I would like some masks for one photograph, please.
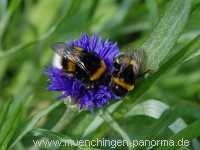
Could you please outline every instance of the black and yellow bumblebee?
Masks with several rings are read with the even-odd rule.
[[[105,61],[98,56],[95,52],[88,52],[82,48],[74,46],[70,46],[63,42],[58,42],[54,44],[53,43],[52,47],[55,52],[60,56],[61,56],[61,65],[65,72],[68,76],[74,76],[79,80],[80,80],[83,85],[88,89],[95,88],[96,85],[105,84],[109,83],[110,81],[111,76],[108,72],[108,70]]]
[[[132,53],[131,52],[121,53],[116,57],[114,58],[113,63],[113,68],[114,68],[112,72],[109,71],[104,60],[98,56],[95,52],[88,52],[82,48],[74,46],[70,46],[63,42],[58,42],[54,44],[53,43],[52,47],[57,54],[62,58],[60,63],[63,69],[68,76],[74,76],[88,89],[94,88],[99,85],[103,84],[108,85],[114,95],[122,97],[128,92],[135,88],[135,82],[139,75],[141,62],[143,56],[141,51],[136,51]]]
[[[112,74],[110,86],[113,93],[114,94],[121,97],[125,95],[128,92],[134,89],[135,87],[135,82],[139,75],[141,63],[142,58],[143,54],[141,52],[143,51],[135,50],[137,51],[133,52],[122,53],[115,58],[114,57],[114,62],[113,67],[114,65],[114,70]]]

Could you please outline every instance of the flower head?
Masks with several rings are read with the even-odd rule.
[[[85,107],[91,110],[95,107],[100,107],[104,104],[109,102],[109,100],[114,98],[114,97],[108,85],[100,85],[97,87],[87,90],[82,84],[76,77],[67,76],[63,69],[55,67],[48,68],[47,73],[48,75],[50,80],[50,84],[48,88],[48,90],[55,91],[60,91],[63,93],[60,97],[60,98],[64,98],[65,97],[70,96],[76,99],[76,102],[80,105],[80,109]],[[95,52],[100,58],[104,60],[109,71],[111,72],[113,65],[113,60],[119,53],[119,49],[116,43],[113,43],[107,40],[105,41],[100,38],[95,34],[91,36],[91,37],[86,34],[84,34],[79,38],[81,39],[65,43],[72,46],[76,46],[82,48],[88,52]]]

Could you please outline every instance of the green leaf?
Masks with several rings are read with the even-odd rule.
[[[172,133],[176,133],[176,134],[188,126],[185,121],[181,118],[177,118],[179,119],[176,119],[173,123],[169,125],[169,128],[174,132]],[[200,146],[200,144],[196,138],[195,138],[190,142],[192,142],[193,148],[195,150],[199,150]]]
[[[190,60],[200,56],[200,49],[197,50],[192,54],[184,60],[185,62],[190,61]]]
[[[0,143],[1,146],[0,147],[1,150],[5,150],[4,149],[6,150],[10,141],[13,137],[15,132],[17,129],[21,119],[21,111],[19,110],[17,110],[15,114],[12,115],[15,117],[13,117],[7,121],[4,127],[3,127],[1,132],[6,133],[0,136],[2,136]],[[23,108],[18,108],[21,109]],[[3,141],[2,139],[3,137]]]
[[[109,113],[110,112],[105,112],[107,111],[103,112],[102,112],[101,116],[107,123],[111,128],[112,126],[112,129],[116,131],[124,140],[128,141],[128,143],[131,143],[131,139],[129,138],[128,133],[125,132],[124,129],[123,130],[120,126],[113,118]],[[128,144],[130,150],[131,149],[133,148],[129,145]]]
[[[43,40],[45,40],[53,35],[58,28],[65,20],[68,15],[72,15],[70,14],[75,11],[74,8],[77,4],[76,5],[77,1],[72,1],[72,2],[70,1],[66,11],[63,15],[58,18],[57,22],[53,25],[44,33],[37,39],[35,39],[31,41],[23,43],[20,43],[20,44],[9,49],[4,52],[1,52],[0,55],[0,59],[4,59],[8,57],[17,52],[24,50],[26,50],[26,48],[34,44]],[[78,4],[80,4],[79,2]]]
[[[143,45],[142,47],[146,53],[146,56],[145,69],[156,70],[158,69],[162,62],[168,54],[176,42],[187,21],[191,6],[191,0],[173,0],[169,5],[169,6],[166,10],[164,15],[161,19],[160,21],[153,31],[150,36]]]
[[[40,119],[45,116],[52,111],[62,103],[63,102],[59,101],[53,104],[47,108],[43,110],[37,114],[27,123],[25,127],[23,127],[23,129],[21,133],[17,136],[13,142],[10,147],[12,148],[15,144],[21,140],[27,133],[31,131]]]
[[[23,115],[24,115],[26,110],[28,109],[28,105],[32,98],[31,89],[27,87],[23,92],[18,95],[15,95],[14,98],[11,99],[11,102],[8,102],[7,106],[4,107],[8,110],[4,110],[2,116],[1,114],[1,119],[3,119],[1,123],[0,134],[0,149],[3,150],[8,148],[9,144],[12,140],[12,139],[15,135],[18,128],[22,120]]]
[[[101,117],[97,115],[93,120],[88,126],[85,130],[82,136],[83,137],[85,137],[89,135],[98,129],[98,126],[99,128],[101,124],[102,125],[104,121]]]
[[[160,117],[163,113],[164,112],[170,107],[166,104],[157,100],[151,99],[138,104],[131,108],[131,110],[126,113],[125,116],[125,117],[129,117],[137,115],[143,115],[151,117],[157,119],[161,118]]]
[[[88,20],[91,20],[94,16],[97,9],[98,5],[100,1],[101,0],[94,0],[96,1],[92,1],[91,4],[90,10],[88,12]]]
[[[194,150],[199,150],[200,148],[200,143],[196,138],[192,140],[192,145]]]
[[[1,105],[1,110],[3,111],[0,111],[0,131],[1,129],[1,128],[5,119],[6,119],[6,116],[7,114],[12,101],[10,98],[4,105],[3,108]]]
[[[200,129],[199,131],[200,124],[200,120],[198,120],[196,121],[190,125],[186,128],[181,131],[177,134],[172,137],[172,138],[176,140],[182,138],[188,139],[189,140],[193,140],[191,139],[196,138],[200,136]]]
[[[179,132],[186,127],[187,124],[186,124],[184,120],[180,119],[182,118],[189,117],[197,119],[200,119],[200,118],[195,116],[199,116],[200,111],[199,110],[199,106],[190,102],[186,101],[187,102],[182,101],[179,99],[172,99],[172,101],[177,101],[177,104],[175,104],[165,111],[161,117],[152,125],[152,131],[149,133],[148,133],[147,137],[151,137],[160,136],[164,134],[166,130],[171,129],[173,133],[177,133]]]
[[[102,117],[98,116],[101,114],[99,112],[97,116],[96,114],[96,116],[93,120],[88,126],[85,130],[82,136],[83,137],[85,137],[89,135],[98,129],[98,127],[99,127],[103,124],[104,120],[103,121]],[[109,107],[107,111],[110,113],[112,113],[121,103],[121,101],[117,102]]]
[[[104,31],[106,28],[106,30],[111,29],[116,26],[117,26],[122,23],[127,14],[129,9],[131,8],[133,4],[137,2],[137,0],[125,0],[127,1],[122,1],[122,3],[118,10],[113,16],[112,19],[107,22],[104,27]]]
[[[29,103],[32,98],[32,96],[30,96],[27,100],[27,95],[30,95],[30,91],[28,89],[27,91],[23,91],[25,92],[20,96],[16,98],[16,97],[10,102],[8,102],[7,106],[4,107],[8,110],[3,110],[3,112],[1,116],[1,119],[3,119],[1,123],[0,134],[0,149],[3,150],[8,148],[9,144],[11,141],[16,132],[19,127],[19,125],[21,121],[22,117],[24,113],[27,108],[27,104]]]
[[[53,132],[49,130],[39,128],[35,128],[30,132],[32,132],[34,136],[41,136],[47,138],[51,140],[60,140],[58,141],[65,145],[66,143],[66,148],[69,144],[69,147],[74,146],[80,149],[84,150],[88,149],[89,150],[96,150],[98,149],[88,147],[86,146],[83,147],[77,143],[77,140],[74,140],[68,136],[64,135],[54,132]]]
[[[2,18],[6,13],[8,3],[7,0],[1,0],[0,3],[0,18]]]
[[[183,33],[179,38],[177,42],[179,43],[183,43],[189,41],[193,39],[197,36],[200,35],[200,30],[199,29],[197,30],[193,30],[186,33]]]
[[[200,124],[200,120],[198,120],[196,121],[190,125],[186,128],[185,128],[169,139],[176,141],[174,142],[176,142],[181,139],[184,139],[191,140],[200,136],[200,129],[199,131]],[[169,148],[170,147],[160,147],[157,149],[164,150],[168,150]],[[178,147],[174,147],[172,148],[171,146],[170,150],[171,148],[172,150],[177,148]]]
[[[80,109],[75,106],[71,104],[69,104],[70,98],[65,98],[67,99],[63,100],[69,103],[66,103],[66,107],[67,107],[63,115],[62,116],[57,122],[51,130],[55,132],[57,132],[61,131],[69,124],[70,124],[71,121],[73,121],[73,119],[80,113],[78,112],[79,110]]]
[[[158,8],[157,3],[155,0],[146,0],[146,3],[149,14],[149,19],[152,25],[154,25],[158,20],[158,10],[157,6]]]
[[[74,140],[69,137],[65,135],[59,134],[55,132],[45,129],[37,128],[35,128],[31,130],[31,133],[35,136],[40,136],[45,137],[51,139],[60,140],[61,142],[65,142],[65,140],[69,141],[70,144],[74,146],[78,146],[78,144],[76,144]]]
[[[147,30],[150,29],[151,26],[149,22],[144,22],[145,21],[141,22],[138,22],[130,25],[124,26],[120,28],[116,31],[117,32],[113,34],[119,35],[117,34],[121,35],[124,35],[129,34],[133,32],[139,32],[143,31],[142,32]]]
[[[162,135],[163,132],[167,130],[165,129],[168,129],[168,125],[172,124],[170,123],[172,122],[176,119],[178,115],[175,110],[174,108],[169,108],[169,109],[165,111],[161,117],[152,125],[152,129],[149,134],[145,137],[157,137],[161,135]]]
[[[187,127],[187,125],[185,121],[181,118],[177,118],[179,119],[176,119],[173,123],[169,125],[169,127],[174,133],[178,133],[179,132],[185,128]]]
[[[9,118],[5,120],[3,124],[1,129],[0,130],[0,149],[3,150],[5,149],[6,150],[8,146],[8,144],[15,132],[17,127],[18,127],[18,124],[21,118],[22,108],[23,107],[18,104],[17,107],[16,106],[13,106],[17,104],[13,103],[12,102],[12,106],[11,104],[9,108],[8,114],[6,114],[6,117]],[[15,107],[16,107],[16,108],[17,109],[11,110]]]
[[[5,31],[6,28],[9,22],[11,16],[17,8],[19,5],[21,1],[22,0],[15,0],[17,1],[12,1],[9,5],[9,7],[7,11],[3,17],[1,18],[0,23],[0,51],[1,53],[1,48],[2,36],[4,35]]]

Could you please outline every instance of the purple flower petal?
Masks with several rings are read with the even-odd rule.
[[[119,49],[117,45],[117,43],[114,43],[107,40],[105,41],[103,40],[95,34],[90,37],[86,34],[84,34],[79,38],[81,39],[70,42],[68,42],[66,43],[72,46],[77,46],[82,48],[89,52],[94,52],[105,61],[108,67],[110,71],[112,69],[113,59],[114,58],[119,54]]]
[[[109,103],[109,100],[117,98],[112,94],[112,93],[108,86],[109,86],[109,83],[106,87],[106,85],[99,85],[98,87],[89,90],[84,88],[84,87],[79,80],[74,77],[69,77],[62,69],[54,68],[56,67],[52,67],[47,70],[47,73],[50,80],[50,84],[48,88],[48,90],[53,91],[59,91],[63,94],[59,97],[61,98],[65,98],[63,97],[71,96],[76,99],[76,101],[79,105],[81,109],[83,108],[87,108],[91,110],[96,107],[100,107],[104,104]],[[72,46],[77,46],[82,48],[89,52],[95,52],[99,57],[105,61],[107,66],[110,71],[111,72],[113,65],[113,60],[119,53],[119,49],[116,43],[111,42],[107,40],[107,41],[102,40],[102,39],[95,34],[90,37],[86,34],[83,34],[80,38],[79,40],[72,41],[66,43]]]

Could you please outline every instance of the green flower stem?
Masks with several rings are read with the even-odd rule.
[[[68,97],[66,100],[63,101],[67,103],[65,103],[67,107],[66,111],[64,113],[57,123],[51,130],[51,131],[55,132],[59,132],[63,130],[79,113],[79,108],[77,106],[71,105],[71,98]]]

